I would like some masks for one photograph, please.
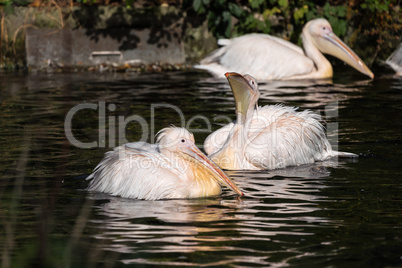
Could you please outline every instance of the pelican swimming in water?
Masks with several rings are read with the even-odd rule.
[[[242,75],[235,73],[225,73],[234,95],[236,106],[237,119],[208,136],[204,143],[204,150],[215,163],[223,169],[238,170],[254,170],[275,169],[312,163],[338,156],[345,157],[355,157],[356,154],[334,151],[326,137],[323,125],[319,122],[320,116],[310,111],[297,112],[296,108],[279,105],[269,105],[262,107],[256,106],[259,96],[258,85],[254,78],[248,75]]]
[[[398,76],[402,76],[402,43],[400,43],[397,49],[387,58],[386,63],[396,72],[395,75]]]
[[[221,194],[221,183],[242,196],[241,191],[231,179],[215,164],[195,146],[193,134],[183,128],[169,127],[161,130],[157,135],[157,144],[152,144],[141,142],[130,143],[117,147],[112,151],[106,153],[104,158],[97,166],[94,171],[87,179],[91,180],[88,189],[92,191],[96,191],[122,197],[151,200],[166,199],[177,199],[206,197]]]
[[[375,76],[359,57],[344,43],[333,33],[332,28],[328,21],[324,19],[315,19],[308,22],[304,27],[302,33],[303,49],[289,42],[279,38],[265,34],[248,34],[232,39],[225,39],[219,40],[219,44],[224,46],[212,52],[199,63],[195,68],[204,69],[218,77],[227,72],[250,73],[259,81],[268,80],[313,79],[332,78],[333,74],[333,70],[329,61],[324,57],[322,53],[329,54],[338,58],[347,63],[360,72],[372,78]]]

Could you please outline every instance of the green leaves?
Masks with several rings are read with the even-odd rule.
[[[200,20],[207,20],[209,30],[218,38],[228,38],[253,32],[268,33],[274,28],[276,33],[288,37],[290,41],[295,43],[300,42],[299,36],[305,23],[310,20],[320,17],[325,17],[331,24],[334,32],[341,38],[347,37],[350,43],[357,42],[361,36],[376,38],[381,49],[386,39],[400,39],[400,25],[398,13],[400,9],[395,7],[400,3],[396,0],[372,0],[350,1],[345,6],[343,1],[315,1],[299,0],[295,1],[285,0],[190,0],[183,0],[183,5],[200,15]],[[234,24],[232,18],[236,18]],[[271,21],[276,23],[271,25]]]
[[[204,1],[201,0],[194,0],[193,4],[193,8],[197,13],[201,14],[205,12],[205,10],[204,6],[202,2]]]
[[[361,4],[361,8],[364,9],[368,9],[373,12],[386,12],[391,6],[391,2],[393,1],[387,0],[380,1],[376,0],[365,0],[364,3]]]
[[[253,9],[257,9],[264,4],[265,0],[249,0],[250,7]]]
[[[278,5],[283,9],[288,7],[288,0],[278,0]]]
[[[347,30],[347,25],[348,27],[346,20],[347,7],[343,6],[332,6],[328,3],[327,2],[324,6],[323,11],[325,17],[327,18],[331,25],[335,34],[339,36],[343,36],[346,34]]]
[[[239,18],[241,17],[243,13],[243,9],[241,7],[234,3],[230,2],[228,4],[228,9],[231,15],[232,14],[234,17]]]
[[[9,15],[14,13],[14,8],[13,1],[11,0],[4,0],[6,1],[2,0],[4,1],[0,1],[0,4],[4,5],[3,10],[6,15]]]
[[[303,20],[309,10],[307,5],[304,5],[304,6],[300,8],[296,8],[294,12],[293,16],[295,20],[295,22],[299,23],[303,22]]]

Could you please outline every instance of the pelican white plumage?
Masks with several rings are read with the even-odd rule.
[[[219,166],[224,169],[237,170],[252,170],[275,169],[312,163],[325,160],[335,156],[354,157],[356,154],[334,151],[326,137],[323,125],[319,122],[320,116],[310,111],[297,112],[296,108],[279,105],[270,105],[262,107],[256,106],[259,96],[258,85],[254,78],[248,75],[242,75],[235,73],[225,73],[235,97],[237,117],[236,121],[225,126],[208,136],[204,143],[204,149],[211,159]]]
[[[195,146],[193,134],[183,128],[169,127],[161,130],[157,135],[157,144],[152,144],[141,142],[130,143],[117,147],[112,151],[106,153],[104,158],[97,166],[94,171],[87,179],[91,180],[88,190],[101,192],[123,197],[149,200],[194,198],[211,196],[221,194],[221,183],[242,196],[243,194],[233,181],[215,164]]]
[[[304,27],[302,33],[302,38],[304,50],[298,46],[279,38],[265,34],[248,34],[232,39],[223,39],[218,42],[222,47],[214,51],[204,58],[195,68],[204,69],[218,77],[227,72],[250,73],[259,81],[268,80],[311,79],[331,78],[333,75],[333,69],[329,61],[324,57],[322,53],[330,54],[342,60],[350,65],[360,72],[373,79],[374,75],[361,59],[344,43],[333,33],[332,28],[328,21],[324,19],[315,19],[308,22]]]
[[[386,63],[393,68],[396,73],[395,75],[398,76],[402,76],[402,43],[400,43],[397,49],[387,58]]]

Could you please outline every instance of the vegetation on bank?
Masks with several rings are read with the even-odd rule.
[[[192,9],[199,14],[204,16],[204,20],[208,20],[208,27],[216,37],[222,37],[227,38],[242,35],[246,33],[255,32],[280,35],[294,43],[298,42],[301,29],[306,22],[314,18],[321,17],[328,19],[337,35],[343,38],[349,36],[349,43],[357,43],[356,36],[362,36],[380,46],[394,47],[391,43],[386,44],[385,40],[400,42],[401,33],[400,10],[400,1],[392,0],[364,0],[358,1],[354,0],[344,1],[335,0],[325,1],[311,1],[299,0],[295,1],[281,0],[258,0],[240,1],[220,0],[216,1],[206,0],[185,0],[184,5],[192,4]]]
[[[148,24],[155,24],[150,18],[149,14],[161,13],[161,7],[174,7],[174,18],[184,18],[182,25],[182,38],[191,40],[192,36],[185,36],[186,28],[191,27],[198,27],[207,21],[208,29],[216,38],[229,38],[252,32],[269,33],[300,44],[299,37],[303,26],[308,20],[318,17],[326,17],[333,27],[335,33],[355,50],[370,65],[377,59],[384,60],[397,46],[401,41],[400,0],[350,0],[346,1],[334,0],[327,1],[285,0],[161,0],[145,0],[139,1],[129,0],[0,0],[0,63],[3,67],[7,65],[24,64],[24,30],[32,25],[28,23],[13,28],[12,32],[7,31],[7,18],[13,14],[16,7],[23,6],[34,8],[56,7],[60,14],[52,17],[57,23],[57,27],[61,28],[70,26],[66,22],[70,20],[74,21],[75,27],[94,28],[99,24],[101,13],[93,13],[90,21],[83,19],[88,17],[88,7],[105,6],[119,6],[138,14],[147,22],[133,21],[127,22],[129,27],[139,23],[144,27]],[[122,15],[117,11],[113,16],[115,20],[121,20]],[[73,11],[72,7],[81,7]]]

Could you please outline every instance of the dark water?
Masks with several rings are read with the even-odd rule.
[[[155,132],[172,124],[180,126],[182,122],[194,131],[199,147],[208,134],[208,120],[213,131],[226,123],[227,118],[234,119],[234,101],[226,80],[214,80],[204,73],[194,72],[178,72],[157,74],[61,74],[18,76],[1,74],[0,81],[0,175],[0,255],[2,267],[24,267],[38,265],[45,267],[114,267],[129,264],[136,266],[176,266],[351,267],[402,267],[402,156],[401,139],[402,79],[384,75],[370,82],[346,73],[337,75],[332,83],[313,84],[302,82],[290,82],[262,84],[260,105],[279,103],[313,110],[321,114],[325,120],[331,142],[340,150],[360,154],[359,160],[332,161],[274,171],[252,172],[228,172],[247,195],[240,199],[225,189],[222,195],[214,198],[189,200],[145,201],[131,200],[85,192],[86,177],[110,148],[126,140],[150,139]],[[80,109],[72,119],[72,133],[77,141],[88,144],[97,142],[93,148],[77,148],[66,138],[65,127],[66,117],[71,109],[81,104],[95,105],[95,109]],[[99,134],[99,112],[104,107],[105,130]],[[116,123],[127,118],[136,119],[124,125],[123,132],[119,132]],[[148,125],[143,129],[140,123],[145,121]],[[182,119],[174,106],[184,114]]]

